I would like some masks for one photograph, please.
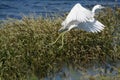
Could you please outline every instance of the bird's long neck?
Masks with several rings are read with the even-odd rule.
[[[92,9],[92,11],[94,14],[97,9],[98,9],[95,5]]]

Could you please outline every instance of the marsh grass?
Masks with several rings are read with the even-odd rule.
[[[34,74],[38,79],[41,79],[45,77],[55,75],[55,74],[60,72],[65,66],[67,67],[72,66],[73,69],[77,69],[81,70],[81,67],[87,68],[89,64],[90,67],[94,64],[98,63],[102,64],[104,62],[111,61],[115,61],[120,59],[120,28],[119,30],[120,24],[120,9],[113,10],[109,8],[108,8],[104,10],[105,11],[99,13],[96,17],[99,21],[100,21],[106,26],[104,30],[102,32],[93,34],[94,33],[90,33],[80,30],[76,30],[74,29],[64,35],[64,45],[62,49],[58,47],[61,46],[61,39],[58,40],[55,45],[47,46],[47,45],[52,42],[56,40],[56,39],[59,35],[58,31],[61,26],[61,23],[65,17],[66,16],[56,17],[54,19],[48,18],[45,19],[41,17],[35,18],[32,16],[28,17],[24,16],[21,20],[13,19],[9,19],[0,24],[1,25],[0,32],[0,76],[1,80],[23,80],[27,79],[29,80],[30,76]]]

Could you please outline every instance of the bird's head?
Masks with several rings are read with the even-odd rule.
[[[93,6],[97,9],[102,9],[106,7],[99,5],[98,5]]]
[[[100,5],[95,5],[92,9],[92,11],[94,14],[97,9],[101,9],[106,8]]]

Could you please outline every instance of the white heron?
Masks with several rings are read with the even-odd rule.
[[[99,9],[105,8],[103,6],[99,5],[95,5],[92,9],[92,11],[91,11],[88,9],[84,8],[81,4],[77,3],[77,5],[76,3],[74,7],[73,5],[73,7],[69,13],[66,18],[62,23],[61,25],[63,26],[59,29],[59,32],[64,32],[64,34],[62,36],[62,46],[63,44],[63,36],[65,33],[66,32],[67,32],[74,28],[80,29],[84,30],[88,32],[93,32],[93,33],[97,32],[95,33],[102,31],[103,30],[105,26],[100,22],[94,18],[96,10]],[[60,35],[53,44],[57,42],[56,41],[60,38],[61,35]]]
[[[77,3],[71,10],[69,14],[68,14],[66,18],[62,23],[61,25],[63,26],[59,29],[59,32],[69,31],[74,28],[80,29],[84,30],[88,32],[94,32],[92,33],[96,32],[99,32],[103,30],[105,26],[100,22],[94,18],[95,14],[95,12],[98,8],[99,9],[105,8],[103,6],[99,5],[95,5],[92,9],[92,11],[89,10],[83,7],[81,4]]]

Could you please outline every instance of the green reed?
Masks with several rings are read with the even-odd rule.
[[[120,24],[120,10],[119,8],[115,11],[109,8],[108,8],[98,14],[97,14],[96,18],[100,21],[106,26],[104,30],[102,32],[98,33],[90,33],[80,30],[76,30],[74,29],[70,31],[64,35],[64,44],[62,48],[60,50],[61,43],[61,39],[58,40],[54,45],[48,46],[51,42],[55,41],[60,34],[58,31],[61,26],[61,22],[64,20],[65,16],[63,17],[55,17],[54,19],[48,18],[45,19],[41,17],[36,18],[32,17],[25,17],[25,16],[20,20],[14,19],[10,19],[3,21],[0,25],[1,26],[0,31],[0,76],[1,80],[23,80],[27,79],[29,80],[29,77],[34,74],[36,76],[40,79],[44,78],[44,77],[53,75],[59,72],[66,64],[67,66],[72,65],[74,69],[75,68],[80,69],[80,66],[85,66],[83,67],[91,66],[91,64],[94,64],[98,62],[101,63],[105,61],[115,61],[120,59],[120,28],[119,30]]]

